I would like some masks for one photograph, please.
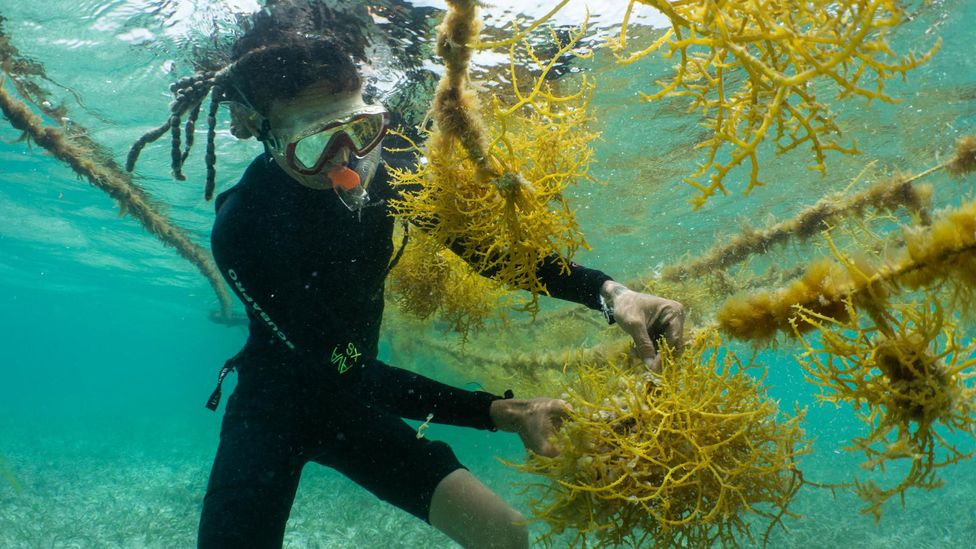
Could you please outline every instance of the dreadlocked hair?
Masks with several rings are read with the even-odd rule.
[[[216,186],[216,128],[219,105],[223,102],[237,103],[267,119],[274,102],[293,98],[312,84],[324,85],[323,90],[329,93],[353,92],[362,88],[362,81],[356,63],[366,62],[367,30],[370,18],[363,5],[353,2],[341,10],[330,8],[319,0],[295,0],[291,2],[269,2],[269,7],[254,14],[244,25],[245,31],[232,46],[229,62],[222,68],[210,61],[197,64],[214,70],[201,70],[172,84],[169,89],[173,94],[169,116],[163,124],[140,137],[131,147],[126,162],[126,170],[132,172],[143,148],[169,132],[171,136],[171,168],[174,179],[185,180],[182,169],[194,142],[195,127],[208,93],[212,98],[207,112],[206,179],[204,194],[206,200],[211,200]],[[234,132],[242,138],[249,137],[249,132]],[[185,115],[185,127],[180,126]]]
[[[125,167],[127,171],[132,172],[142,150],[147,145],[159,139],[169,130],[172,135],[172,160],[171,165],[174,177],[179,180],[186,180],[181,171],[186,155],[180,152],[181,132],[180,127],[181,117],[190,110],[190,115],[187,126],[187,155],[192,142],[192,137],[193,124],[199,113],[199,106],[205,98],[214,84],[216,74],[210,71],[202,71],[181,79],[169,86],[174,98],[170,105],[170,116],[165,123],[141,136],[132,146],[128,154]]]
[[[186,140],[184,151],[181,157],[181,161],[185,162],[193,145],[194,139],[195,123],[199,116],[201,108],[202,102],[196,105],[190,112],[187,119],[184,133]]]
[[[212,199],[215,188],[216,172],[216,162],[215,139],[216,131],[216,117],[223,92],[219,86],[215,86],[213,90],[207,119],[208,123],[207,145],[206,156],[205,160],[206,164],[207,174],[205,188],[205,200],[209,201]]]

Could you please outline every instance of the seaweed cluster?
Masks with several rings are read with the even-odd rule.
[[[835,258],[816,260],[808,266],[803,276],[786,287],[733,297],[726,301],[715,316],[723,333],[735,338],[760,342],[772,340],[778,333],[792,334],[797,329],[804,331],[814,327],[797,321],[796,307],[801,307],[816,314],[842,321],[847,321],[849,309],[845,303],[849,300],[857,306],[882,309],[885,295],[944,284],[953,292],[952,308],[969,308],[973,302],[973,290],[976,284],[976,201],[970,201],[955,209],[943,212],[930,225],[907,228],[904,232],[905,246],[895,257],[880,263],[870,262],[865,258],[853,258],[842,252],[827,238]],[[952,167],[956,174],[976,166],[976,139],[968,137],[959,141],[953,158],[927,171]]]
[[[853,194],[833,193],[820,199],[817,203],[804,209],[792,218],[761,229],[745,228],[741,233],[722,242],[695,259],[664,268],[661,278],[666,281],[674,281],[687,277],[696,278],[722,270],[741,262],[754,255],[766,253],[769,248],[793,240],[804,241],[828,228],[830,224],[846,217],[864,217],[869,209],[878,213],[894,211],[902,207],[927,225],[933,188],[929,185],[913,185],[919,176],[909,177],[899,175],[888,179],[881,180],[864,190]]]
[[[864,511],[879,519],[885,502],[911,488],[933,489],[942,485],[936,470],[973,456],[954,445],[954,431],[974,437],[976,341],[966,342],[955,321],[972,315],[976,294],[976,200],[940,213],[930,224],[904,228],[902,247],[879,261],[841,251],[829,235],[825,237],[834,258],[814,261],[800,278],[784,288],[729,299],[716,316],[721,330],[732,337],[770,343],[778,332],[796,337],[804,351],[797,357],[811,382],[821,387],[822,400],[852,405],[868,428],[867,435],[853,440],[849,449],[866,454],[865,469],[884,471],[886,464],[903,463],[906,471],[899,482],[884,487],[873,481],[855,480],[854,489],[867,503]],[[959,140],[955,156],[923,173],[946,169],[957,176],[976,168],[976,139],[969,137]],[[898,298],[913,291],[914,298]],[[819,337],[804,335],[814,329]]]
[[[472,272],[459,257],[436,241],[429,235],[415,232],[410,238],[402,256],[388,277],[388,286],[392,299],[399,311],[422,321],[436,316],[447,323],[448,328],[466,338],[468,334],[480,328],[493,313],[502,309],[501,304],[507,301],[514,303],[520,298],[517,294],[506,292],[501,284]]]
[[[902,75],[928,61],[941,45],[937,41],[925,54],[898,56],[889,45],[889,36],[907,17],[898,0],[762,0],[745,2],[630,0],[620,33],[611,45],[621,52],[627,51],[628,20],[636,3],[657,9],[670,20],[671,28],[645,48],[632,53],[619,53],[621,63],[632,63],[660,50],[667,59],[678,58],[674,76],[658,82],[660,90],[642,97],[649,101],[669,97],[688,99],[690,111],[701,112],[710,137],[697,145],[708,152],[699,169],[685,181],[697,190],[691,204],[701,208],[717,191],[727,195],[726,177],[734,168],[747,163],[750,171],[746,192],[764,184],[760,179],[759,145],[768,138],[775,142],[777,155],[803,146],[811,148],[814,158],[812,169],[824,174],[826,154],[831,151],[847,154],[857,153],[855,144],[845,145],[838,141],[841,132],[828,105],[821,99],[818,81],[835,83],[837,101],[853,97],[890,102],[895,101],[885,93],[885,81]]]
[[[718,329],[735,338],[769,343],[781,332],[796,337],[803,349],[798,359],[825,401],[852,404],[868,426],[868,434],[853,441],[850,449],[865,453],[869,470],[905,462],[908,472],[892,486],[857,480],[853,486],[877,518],[885,502],[911,489],[939,486],[938,469],[972,456],[953,444],[954,431],[974,436],[976,342],[965,342],[956,326],[956,311],[971,313],[976,300],[976,200],[929,220],[929,188],[914,185],[919,178],[943,169],[958,176],[976,170],[976,137],[961,139],[954,157],[916,176],[896,176],[860,193],[827,197],[790,220],[741,236],[648,282],[662,293],[694,304],[698,314],[738,287],[761,283],[723,270],[791,238],[806,239],[843,217],[907,209],[922,225],[903,231],[903,248],[882,262],[850,256],[828,239],[834,258],[815,261],[787,287],[729,300],[718,313]],[[545,477],[533,505],[536,517],[550,526],[543,539],[552,542],[568,531],[577,545],[733,546],[752,536],[750,513],[776,526],[804,481],[795,461],[809,449],[800,426],[804,413],[785,414],[765,393],[761,378],[722,344],[715,329],[705,329],[681,355],[664,347],[662,375],[650,374],[627,353],[628,341],[603,342],[580,352],[539,337],[531,354],[484,344],[474,361],[442,342],[410,337],[409,344],[426,347],[415,356],[452,355],[466,365],[479,364],[487,381],[508,380],[520,393],[545,392],[563,378],[575,377],[567,398],[574,408],[556,439],[562,454],[553,458],[532,455],[522,469]],[[425,144],[411,146],[428,159],[414,171],[396,171],[395,182],[405,197],[391,204],[398,217],[422,228],[390,279],[391,294],[404,312],[423,318],[442,313],[452,329],[466,334],[502,301],[504,285],[532,292],[521,308],[536,312],[538,295],[547,291],[535,274],[542,262],[554,258],[564,266],[585,243],[564,193],[569,186],[588,177],[593,133],[587,111],[594,83],[583,77],[571,93],[562,93],[550,80],[560,59],[575,54],[584,31],[548,34],[555,47],[545,55],[531,38],[568,0],[559,1],[547,15],[495,42],[482,42],[475,0],[449,0],[450,9],[440,28],[436,47],[446,66],[430,114],[435,123]],[[672,28],[648,47],[621,59],[628,64],[657,51],[679,59],[675,74],[645,99],[684,97],[706,118],[708,158],[688,181],[697,189],[696,207],[726,188],[727,175],[740,164],[752,168],[747,191],[759,185],[759,145],[772,138],[781,154],[805,145],[814,150],[815,170],[824,173],[826,152],[854,153],[856,147],[841,145],[834,116],[819,95],[821,81],[834,83],[840,100],[856,97],[889,101],[884,83],[926,62],[939,45],[920,56],[898,57],[887,44],[890,33],[906,16],[894,0],[759,0],[752,2],[629,0],[656,8],[670,18]],[[158,212],[128,176],[79,129],[50,128],[0,85],[0,106],[10,122],[111,195],[150,230],[178,248],[209,277],[224,302],[226,291],[206,257]],[[468,73],[471,56],[478,49],[508,49],[510,90],[482,104]],[[43,88],[29,86],[31,77],[45,78],[42,66],[20,59],[0,29],[0,62],[20,94],[55,119],[64,108],[45,106]],[[172,164],[177,177],[187,149],[180,150],[180,116],[188,113],[187,146],[204,97],[184,93],[169,121],[148,136],[173,133]],[[554,316],[545,328],[575,342],[575,333]],[[213,85],[213,76],[201,72],[176,89]],[[921,289],[925,300],[892,305],[893,296]],[[476,276],[443,245],[460,251],[463,262],[498,282]],[[627,18],[615,47],[627,51]],[[794,270],[770,271],[771,279],[794,278]]]
[[[512,103],[504,102],[497,96],[483,110],[469,77],[468,66],[480,27],[474,0],[449,1],[450,8],[438,31],[438,51],[447,68],[438,86],[431,113],[435,125],[422,151],[427,160],[415,171],[395,171],[393,183],[403,189],[404,198],[390,204],[399,218],[425,228],[435,240],[463,250],[462,258],[478,272],[488,274],[505,285],[530,291],[532,298],[525,307],[537,311],[537,296],[547,291],[535,272],[546,259],[559,261],[566,269],[575,251],[586,245],[563,191],[570,185],[587,177],[592,151],[588,145],[597,135],[588,128],[587,108],[594,86],[584,77],[575,93],[559,96],[548,83],[548,76],[561,56],[570,54],[583,34],[582,29],[565,36],[550,34],[558,49],[549,58],[540,58],[528,40],[510,44]],[[538,72],[531,83],[524,83],[515,69],[516,48]]]
[[[812,288],[848,279],[842,265],[824,259],[811,266],[797,265],[786,268],[775,262],[762,272],[756,274],[745,268],[732,271],[731,266],[770,252],[773,247],[793,241],[805,242],[825,229],[837,228],[839,223],[849,223],[859,228],[876,221],[890,220],[890,214],[902,209],[923,226],[931,225],[930,200],[934,189],[928,184],[919,184],[919,180],[955,165],[963,166],[976,155],[975,138],[961,139],[955,155],[947,161],[914,175],[899,174],[880,178],[877,182],[858,192],[834,193],[803,209],[794,217],[760,228],[744,228],[741,234],[726,238],[703,254],[666,268],[660,274],[652,273],[627,281],[626,286],[645,292],[669,296],[683,303],[692,324],[702,325],[710,322],[716,310],[728,296],[758,288],[779,287],[790,281],[794,295],[809,296]],[[511,375],[535,375],[538,370],[561,370],[573,351],[548,348],[546,333],[574,334],[567,340],[582,341],[601,327],[588,310],[569,308],[547,313],[530,320],[506,320],[509,336],[533,341],[524,347],[546,351],[498,353],[491,350],[491,344],[475,335],[473,329],[463,333],[466,341],[474,341],[461,353],[448,350],[450,342],[432,341],[430,345],[445,352],[443,360],[464,368],[471,364],[480,364],[479,373],[486,376],[490,370],[501,369]],[[771,292],[761,292],[750,297],[729,300],[721,314],[728,324],[741,327],[728,332],[740,338],[763,341],[771,339],[780,329],[789,332],[789,320],[795,317],[789,288],[777,292],[787,297],[773,300]],[[414,274],[453,258],[449,253],[435,262],[418,256],[406,272],[407,279],[402,287],[418,292],[415,299],[398,301],[404,308],[414,301],[425,308],[413,313],[425,319],[433,313],[432,309],[443,305],[444,280],[453,277],[475,284],[482,279],[465,276],[465,267],[456,261],[456,272]],[[479,313],[473,318],[485,318],[490,312],[490,303],[476,300],[456,310]],[[816,301],[838,303],[842,294],[834,285],[820,292]],[[749,313],[757,308],[777,320],[756,323]],[[592,353],[606,352],[607,342],[590,342]],[[476,295],[458,287],[448,293],[459,296]],[[867,172],[867,167],[847,187],[854,187]],[[512,294],[492,294],[491,299],[512,299]],[[483,326],[479,322],[462,324],[474,328]],[[394,269],[394,282],[398,284],[399,273]]]
[[[555,440],[562,452],[555,458],[532,455],[522,469],[548,478],[533,505],[534,515],[548,524],[549,530],[542,539],[549,540],[569,529],[576,529],[573,545],[593,546],[678,547],[737,546],[742,536],[753,538],[746,517],[751,513],[768,519],[770,530],[787,511],[788,504],[803,482],[795,460],[808,448],[799,425],[803,412],[787,417],[764,392],[758,379],[730,351],[723,349],[714,330],[700,333],[680,358],[671,349],[663,349],[664,368],[660,377],[649,373],[625,352],[596,361],[583,360],[573,366],[578,379],[566,398],[573,408]]]
[[[867,321],[848,300],[846,318],[843,322],[800,307],[797,313],[802,322],[815,327],[820,340],[796,333],[805,351],[797,356],[810,381],[821,388],[821,400],[837,403],[850,403],[870,430],[865,436],[854,439],[848,450],[862,452],[868,457],[863,467],[870,470],[883,469],[887,463],[908,462],[904,478],[894,486],[882,487],[873,481],[855,483],[855,491],[868,503],[863,511],[880,520],[882,505],[894,495],[902,496],[908,488],[934,489],[943,484],[936,474],[938,469],[971,457],[975,452],[964,452],[954,445],[949,434],[956,431],[976,436],[976,340],[965,341],[950,312],[944,309],[936,297],[931,295],[923,301],[888,306]]]

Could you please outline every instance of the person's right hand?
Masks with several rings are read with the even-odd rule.
[[[682,305],[675,301],[652,295],[633,291],[614,281],[607,281],[601,289],[601,294],[612,309],[616,323],[633,339],[636,352],[652,372],[661,373],[661,360],[657,344],[662,337],[677,354],[683,350],[684,309]]]

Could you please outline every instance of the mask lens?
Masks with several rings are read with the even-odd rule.
[[[346,121],[331,125],[317,132],[300,139],[296,142],[289,146],[296,169],[314,171],[326,155],[334,155],[340,145],[348,146],[356,156],[361,156],[369,152],[369,148],[377,144],[385,131],[387,116],[385,112],[374,112],[354,116]]]
[[[296,143],[294,155],[297,162],[305,169],[311,169],[315,166],[321,155],[335,134],[335,130],[324,130],[304,138]]]
[[[384,118],[382,114],[371,114],[356,119],[341,127],[349,136],[358,153],[373,143],[379,136],[383,128],[384,122]]]

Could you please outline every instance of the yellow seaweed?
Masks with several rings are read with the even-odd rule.
[[[939,40],[924,54],[899,56],[889,47],[889,35],[907,18],[898,0],[772,0],[738,1],[690,0],[630,0],[619,37],[610,44],[620,52],[626,52],[628,26],[632,8],[638,3],[652,7],[668,17],[672,27],[643,50],[620,54],[621,63],[632,63],[660,50],[667,59],[678,58],[674,76],[658,82],[659,92],[642,95],[648,101],[669,97],[688,99],[690,111],[700,111],[710,137],[697,145],[708,152],[698,170],[684,181],[697,190],[691,204],[698,208],[717,192],[727,194],[726,179],[731,170],[747,163],[750,171],[745,193],[765,183],[760,178],[759,145],[769,138],[775,143],[777,156],[802,146],[811,148],[815,163],[809,168],[824,174],[827,152],[857,153],[855,144],[845,145],[837,141],[841,132],[828,105],[820,97],[819,81],[834,83],[838,102],[853,97],[890,102],[895,100],[884,91],[887,79],[902,75],[928,61],[941,45]]]
[[[803,482],[795,459],[807,450],[800,424],[803,411],[790,418],[782,413],[731,351],[723,350],[715,331],[700,333],[680,358],[669,349],[661,349],[665,366],[660,377],[647,372],[625,352],[595,362],[584,360],[572,366],[579,379],[569,391],[568,400],[573,408],[555,439],[562,452],[554,459],[533,455],[521,469],[547,478],[533,504],[533,515],[549,525],[543,540],[549,540],[569,529],[577,530],[573,544],[598,547],[625,544],[637,547],[679,547],[736,546],[741,536],[752,537],[745,515],[752,513],[767,518],[771,529],[787,511],[789,502]]]
[[[462,260],[428,235],[415,232],[411,236],[402,257],[387,279],[392,299],[400,311],[421,320],[437,317],[446,322],[448,329],[460,334],[464,341],[472,331],[482,328],[487,320],[498,312],[506,309],[506,304],[516,307],[520,296],[506,291],[500,283],[480,276],[472,271]]]
[[[779,333],[789,333],[791,322],[796,316],[796,306],[806,307],[824,316],[844,321],[848,312],[843,302],[857,287],[851,279],[849,272],[836,262],[828,259],[821,259],[810,264],[801,278],[778,290],[755,292],[751,294],[729,298],[716,313],[716,321],[724,334],[737,339],[768,343]],[[796,329],[808,329],[811,327],[802,324]]]
[[[731,266],[757,254],[766,253],[771,247],[788,242],[792,239],[803,241],[824,230],[831,224],[845,217],[866,216],[868,208],[877,212],[890,212],[902,207],[927,222],[932,190],[930,185],[913,186],[918,177],[899,176],[879,181],[867,189],[853,194],[833,193],[821,199],[792,218],[761,229],[746,229],[731,238],[722,238],[721,242],[698,257],[664,269],[661,276],[663,280],[676,280],[687,277],[697,278]]]
[[[855,491],[868,503],[862,511],[880,519],[884,502],[897,495],[904,498],[904,492],[911,488],[935,489],[943,484],[936,474],[938,469],[971,457],[975,452],[963,452],[950,442],[948,434],[956,430],[976,437],[976,389],[973,382],[976,372],[976,340],[964,341],[950,314],[935,297],[929,296],[925,301],[888,306],[875,318],[864,320],[853,305],[847,300],[847,320],[841,321],[820,315],[802,307],[798,308],[798,318],[817,329],[820,340],[795,332],[804,350],[797,358],[811,382],[821,388],[820,398],[827,402],[851,404],[868,427],[868,434],[855,440],[847,450],[863,452],[867,459],[864,467],[871,470],[884,469],[886,463],[908,462],[908,472],[894,486],[882,487],[873,481],[855,483]]]
[[[778,333],[793,333],[798,329],[802,331],[814,327],[801,323],[791,327],[791,322],[797,318],[796,306],[826,317],[845,322],[851,309],[845,305],[851,299],[855,305],[881,309],[886,294],[943,285],[953,294],[953,308],[972,309],[976,283],[976,199],[943,214],[929,227],[908,228],[904,231],[906,247],[896,258],[880,266],[855,262],[832,245],[836,260],[820,259],[811,264],[801,279],[782,289],[757,292],[749,295],[733,297],[726,301],[715,317],[723,333],[739,339],[759,341],[769,341]]]
[[[849,308],[845,304],[849,299],[854,305],[882,309],[885,295],[943,284],[952,292],[952,308],[972,310],[976,302],[976,201],[971,200],[954,209],[943,212],[928,226],[907,227],[903,232],[906,247],[891,259],[875,264],[853,259],[836,247],[828,235],[827,239],[834,258],[814,260],[800,279],[783,288],[732,297],[725,302],[716,314],[718,325],[725,334],[738,339],[768,342],[778,333],[792,334],[812,327],[801,322],[793,326],[791,321],[797,318],[795,306],[842,322],[848,319]],[[954,157],[924,172],[928,173],[952,166],[964,165],[976,152],[976,141],[963,138],[959,143]]]
[[[531,291],[532,297],[525,308],[537,311],[537,296],[547,291],[535,272],[547,257],[559,262],[564,269],[577,249],[587,246],[564,195],[566,187],[587,177],[592,151],[588,145],[597,135],[587,128],[590,120],[587,109],[593,88],[592,82],[582,78],[578,92],[558,96],[547,83],[547,78],[559,57],[571,53],[583,33],[582,29],[563,39],[551,34],[559,49],[548,59],[539,58],[528,41],[513,42],[509,48],[513,102],[505,103],[496,95],[483,120],[478,97],[468,79],[468,64],[479,30],[475,1],[451,1],[449,12],[439,29],[438,49],[447,69],[438,87],[431,113],[435,125],[423,150],[427,160],[415,171],[395,171],[393,184],[403,188],[405,197],[390,204],[397,217],[426,228],[435,240],[449,244],[458,243],[465,249],[463,257],[477,272],[489,274],[507,286]],[[539,72],[531,84],[522,84],[515,69],[517,46]]]

